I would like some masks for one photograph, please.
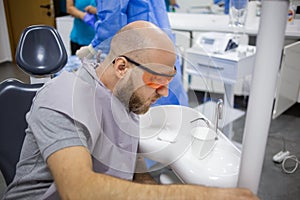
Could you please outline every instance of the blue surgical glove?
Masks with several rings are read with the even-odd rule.
[[[94,24],[96,19],[94,14],[86,13],[83,19],[83,21],[89,25],[94,28]]]

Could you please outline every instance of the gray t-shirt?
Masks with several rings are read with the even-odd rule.
[[[135,167],[136,155],[139,138],[138,116],[133,113],[129,113],[125,106],[101,83],[96,74],[94,65],[89,63],[84,63],[82,67],[75,73],[64,72],[59,76],[47,82],[42,89],[38,91],[31,108],[26,117],[29,126],[27,130],[15,178],[9,187],[5,199],[42,199],[59,199],[57,191],[51,175],[46,163],[48,156],[61,149],[72,146],[85,146],[90,152],[93,162],[93,170],[98,173],[102,173],[116,177],[128,180],[132,179]]]
[[[4,199],[23,199],[27,200],[40,199],[53,182],[53,178],[46,163],[47,158],[53,153],[64,148],[74,146],[83,146],[87,147],[87,140],[86,135],[87,131],[85,127],[77,122],[76,122],[64,114],[45,108],[39,108],[38,112],[30,115],[27,119],[30,125],[26,130],[26,134],[19,162],[17,166],[17,170],[16,175],[12,183],[8,186],[7,191],[3,198]]]

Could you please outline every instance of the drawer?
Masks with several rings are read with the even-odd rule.
[[[212,79],[223,80],[229,82],[235,82],[237,79],[238,70],[237,67],[237,62],[235,61],[227,60],[209,56],[193,53],[187,52],[185,57],[184,68],[185,73],[196,75]]]

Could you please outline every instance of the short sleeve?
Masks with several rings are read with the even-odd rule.
[[[75,121],[69,117],[65,114],[46,108],[39,108],[38,110],[31,114],[30,118],[28,119],[29,129],[33,134],[35,138],[41,152],[43,159],[46,161],[49,156],[53,153],[61,149],[73,146],[82,146],[87,147],[88,136],[88,132],[85,126],[80,123]]]

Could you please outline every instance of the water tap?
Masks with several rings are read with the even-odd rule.
[[[216,103],[215,118],[215,130],[217,137],[218,135],[218,127],[219,119],[222,119],[223,117],[223,101],[222,99],[218,99],[217,103]]]

